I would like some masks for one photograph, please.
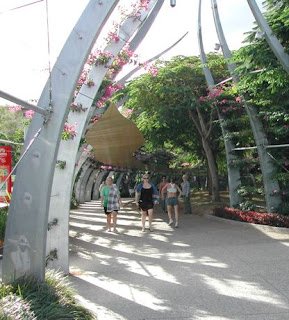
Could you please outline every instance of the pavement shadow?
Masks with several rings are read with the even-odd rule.
[[[140,214],[129,198],[119,214],[118,223],[119,234],[110,233],[105,231],[106,218],[98,201],[86,203],[71,211],[70,220],[70,279],[77,288],[80,300],[90,309],[97,314],[99,319],[127,319],[131,320],[156,319],[195,319],[278,320],[289,319],[289,285],[288,275],[289,267],[289,232],[280,232],[276,229],[261,230],[248,227],[242,223],[228,224],[221,219],[213,220],[195,215],[180,215],[180,228],[176,229],[167,225],[167,216],[161,213],[160,206],[156,207],[154,219],[154,232],[141,232]]]

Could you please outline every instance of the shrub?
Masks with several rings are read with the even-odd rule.
[[[258,224],[289,228],[289,217],[275,213],[263,213],[252,211],[244,211],[237,209],[226,207],[221,208],[217,208],[213,209],[213,215],[224,218],[238,221]]]
[[[71,286],[70,282],[61,273],[51,270],[46,272],[46,280],[41,282],[31,277],[24,277],[16,281],[10,285],[0,285],[0,319],[15,320],[20,320],[24,319],[28,320],[61,319],[78,319],[89,320],[96,319],[91,313],[79,304],[77,302],[75,298],[75,291]]]
[[[8,213],[8,209],[6,208],[1,208],[0,211],[0,242],[3,241],[4,241],[5,234],[6,222]]]

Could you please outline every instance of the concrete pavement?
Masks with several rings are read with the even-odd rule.
[[[97,315],[99,320],[162,320],[191,319],[234,320],[289,320],[289,230],[281,228],[261,227],[205,216],[180,214],[180,228],[176,229],[167,225],[168,218],[156,208],[154,223],[154,232],[141,232],[140,215],[129,199],[119,213],[118,226],[119,234],[105,232],[105,217],[99,201],[86,203],[71,212],[70,279],[78,291],[80,300]]]

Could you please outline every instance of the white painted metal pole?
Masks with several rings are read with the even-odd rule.
[[[117,4],[119,0],[108,0],[100,2],[96,0],[90,0],[88,4],[67,40],[52,70],[50,78],[45,87],[38,103],[40,108],[49,109],[51,100],[50,89],[52,84],[52,103],[53,111],[49,120],[19,165],[14,186],[7,222],[3,260],[3,281],[8,283],[24,275],[33,276],[40,280],[44,280],[46,259],[46,242],[48,222],[48,215],[53,177],[55,168],[57,153],[64,124],[67,118],[74,91],[84,65],[96,39],[100,33],[104,24]],[[43,125],[43,115],[35,114],[30,125],[24,149],[35,134]]]
[[[268,24],[262,13],[259,8],[255,0],[247,0],[249,6],[254,16],[259,27],[264,34],[267,42],[274,54],[281,64],[287,73],[289,73],[289,55],[285,52],[284,48],[279,41]]]

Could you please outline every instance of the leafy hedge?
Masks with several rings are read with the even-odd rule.
[[[46,274],[46,278],[44,282],[40,282],[32,278],[26,277],[19,279],[10,285],[0,284],[0,319],[7,320],[46,320],[50,319],[57,320],[69,319],[74,320],[78,319],[87,320],[93,320],[97,318],[88,310],[81,306],[75,298],[76,292],[67,278],[60,273],[52,270],[47,270]]]
[[[263,213],[252,211],[244,211],[228,207],[224,207],[220,208],[213,208],[213,215],[224,218],[238,221],[251,223],[278,227],[282,227],[289,228],[289,217],[275,213]]]
[[[8,213],[8,209],[6,208],[1,208],[0,211],[0,240],[4,241],[5,234],[6,222]]]

